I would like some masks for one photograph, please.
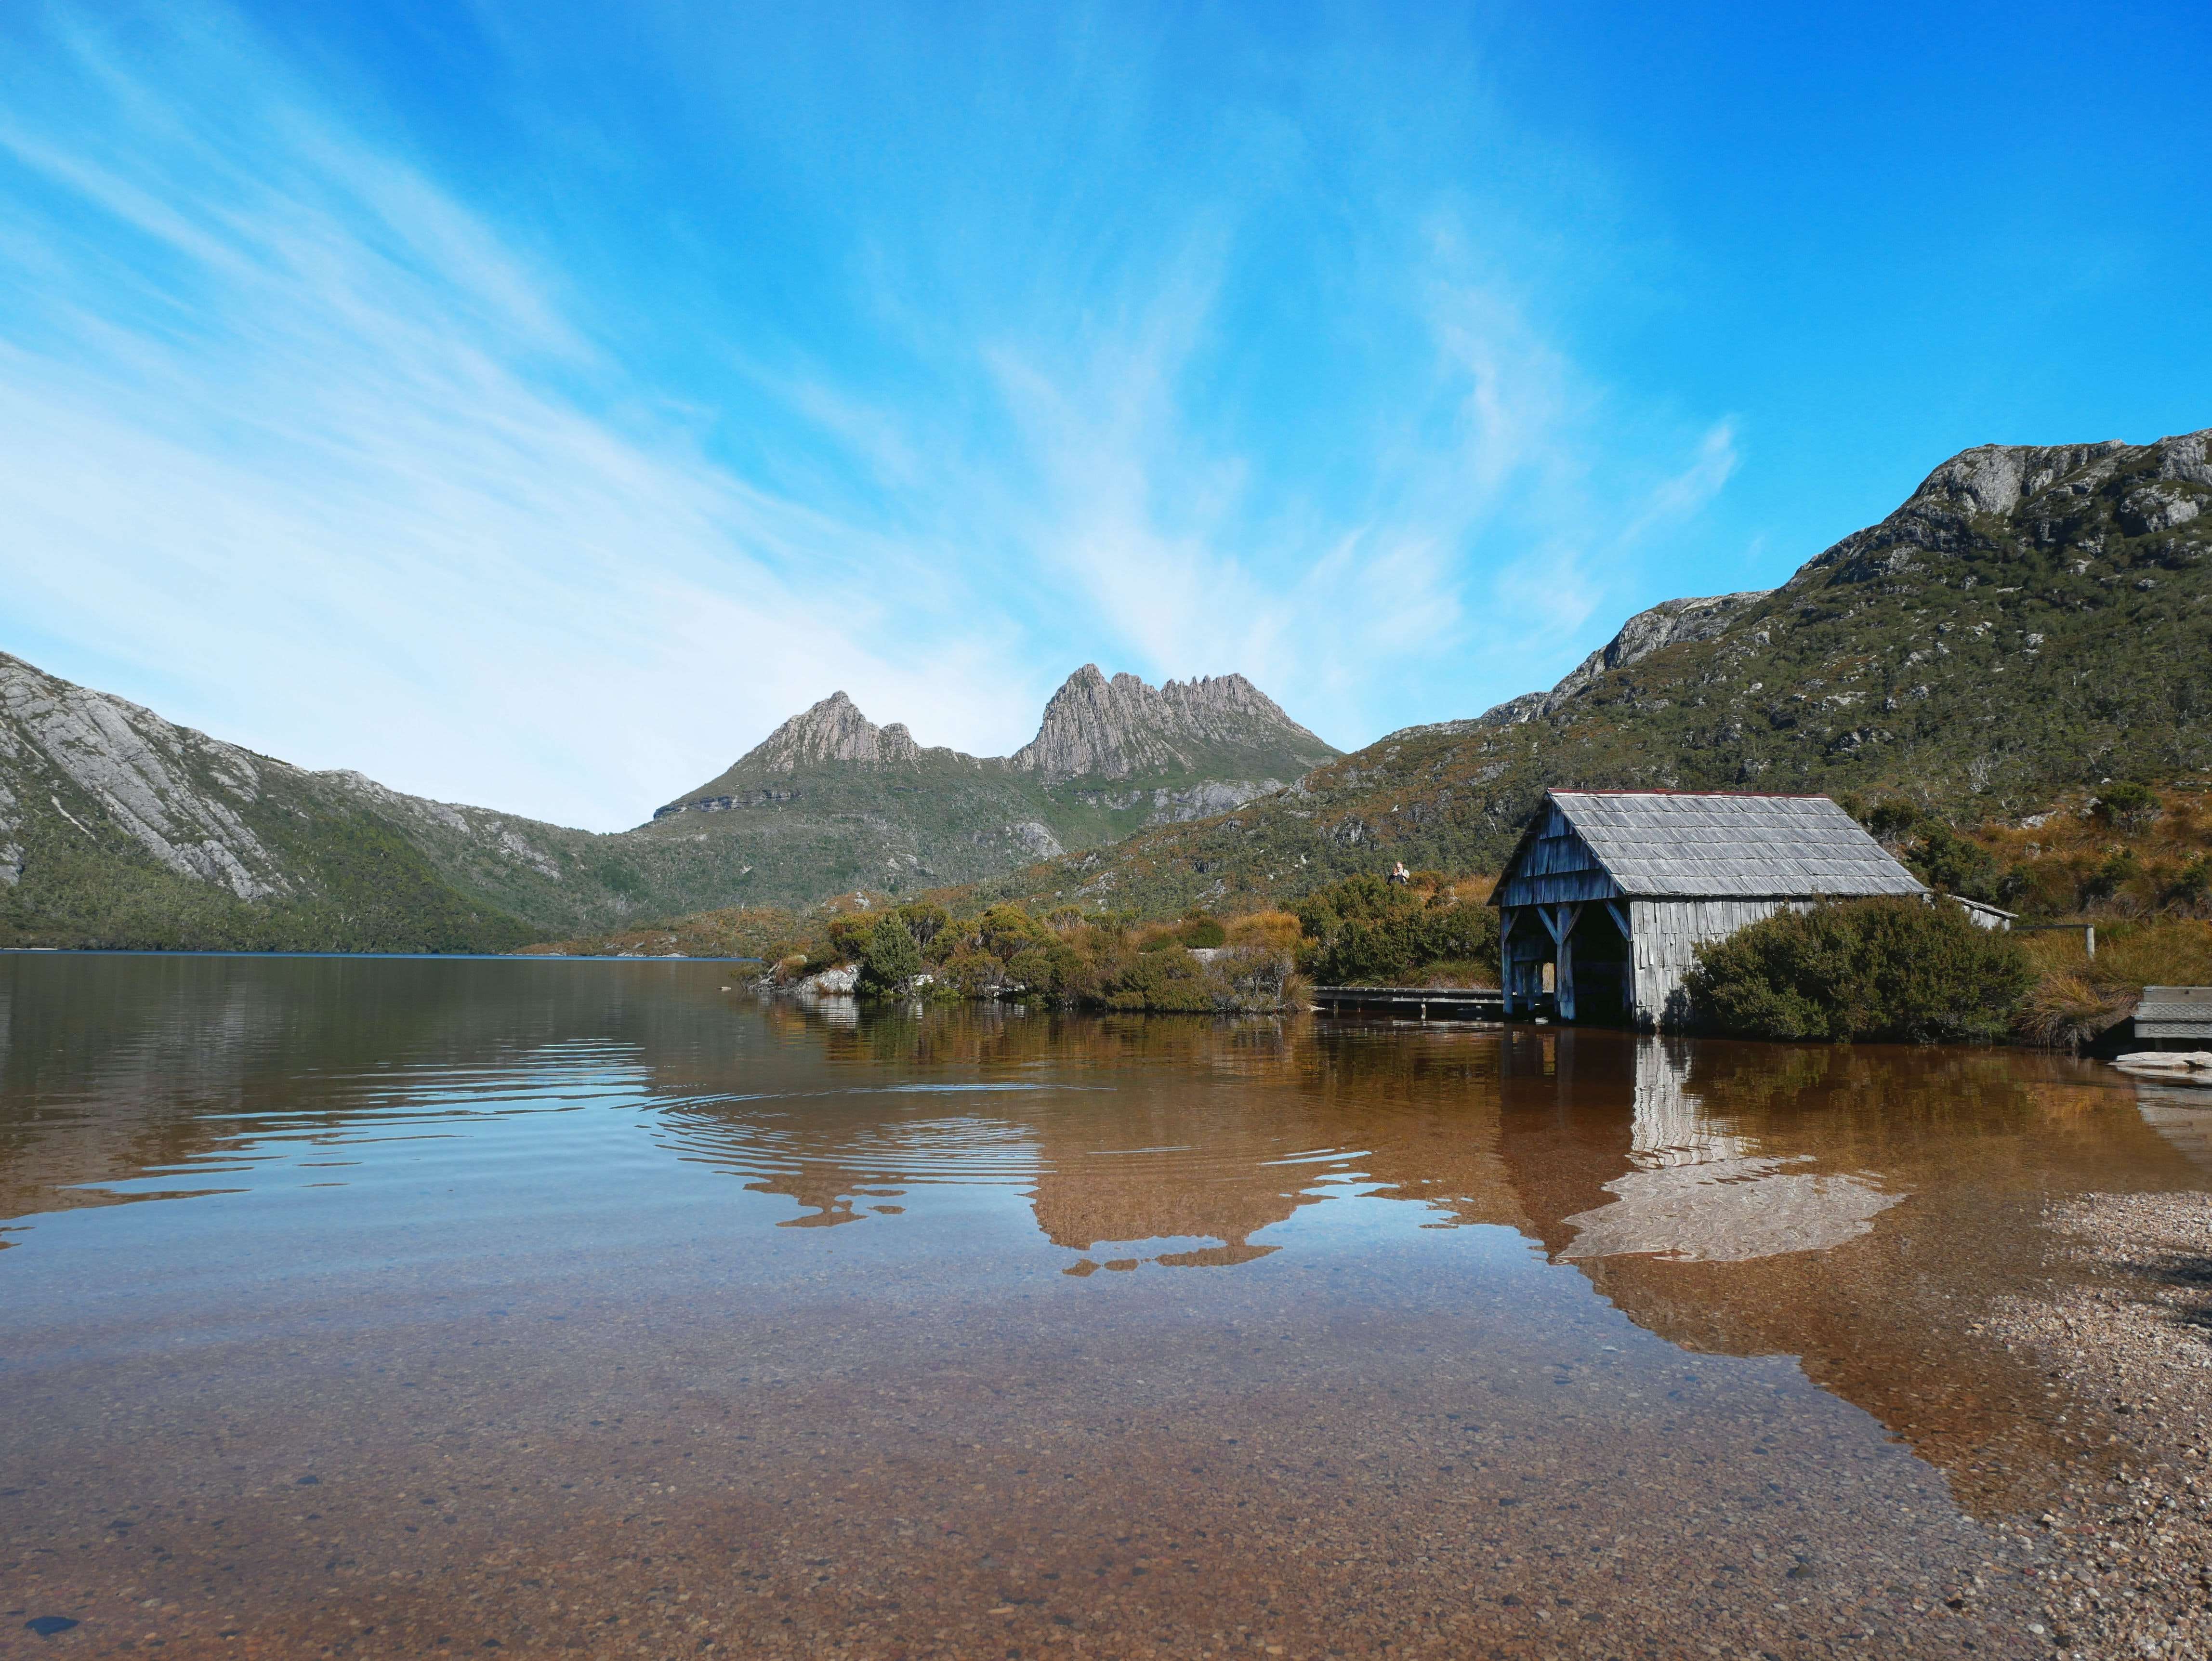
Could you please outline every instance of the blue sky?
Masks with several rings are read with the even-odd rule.
[[[847,6],[503,3],[44,5],[0,6],[0,648],[286,759],[599,829],[631,824],[833,689],[928,741],[1002,754],[1025,740],[1050,690],[1083,661],[1159,678],[1240,670],[1341,746],[1549,684],[1635,610],[1668,597],[1773,585],[1967,444],[2149,438],[2212,424],[2212,10],[2173,6]]]

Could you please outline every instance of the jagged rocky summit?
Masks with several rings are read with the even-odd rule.
[[[1274,899],[1394,859],[1454,871],[1494,870],[1545,788],[1749,789],[1897,795],[1964,819],[2039,812],[2062,793],[2115,779],[2204,779],[2212,764],[2212,430],[2138,445],[1977,446],[1943,462],[1883,520],[1841,538],[1775,589],[1668,601],[1638,613],[1553,689],[1513,698],[1479,716],[1407,728],[1310,771],[1285,791],[1203,823],[1153,827],[1124,843],[995,882],[987,891],[1042,902],[1133,904],[1152,910]]]
[[[1085,665],[1048,701],[1036,738],[1009,757],[981,757],[916,742],[904,724],[875,725],[841,691],[793,717],[715,778],[658,810],[645,834],[742,849],[759,882],[769,872],[785,891],[820,895],[854,886],[904,890],[973,880],[1069,850],[1101,846],[1143,826],[1206,817],[1273,791],[1340,752],[1295,721],[1241,674],[1170,682],[1162,687]]]
[[[1169,682],[1158,689],[1127,672],[1109,678],[1087,664],[1070,676],[1048,703],[1036,737],[1009,757],[974,757],[950,749],[922,749],[903,723],[875,726],[842,690],[791,718],[717,778],[657,811],[656,818],[690,810],[722,811],[746,801],[735,787],[752,779],[790,775],[835,763],[859,768],[919,768],[933,757],[970,769],[994,768],[1037,777],[1049,786],[1073,780],[1123,781],[1142,776],[1280,787],[1283,780],[1228,781],[1216,776],[1255,768],[1293,776],[1340,752],[1296,722],[1241,674]],[[755,795],[762,804],[790,798],[771,788]]]

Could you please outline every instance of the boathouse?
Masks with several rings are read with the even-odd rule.
[[[1786,907],[1804,909],[1826,897],[1928,894],[1926,888],[1827,796],[1553,790],[1547,793],[1507,861],[1490,902],[1499,909],[1503,983],[1508,1017],[1551,1001],[1559,1019],[1653,1027],[1679,1021],[1680,989],[1698,948]]]

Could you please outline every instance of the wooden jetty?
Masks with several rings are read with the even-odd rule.
[[[2171,1043],[2184,1048],[2212,1047],[2212,988],[2147,986],[2132,1017],[2134,1037],[2156,1049]]]
[[[1334,986],[1314,988],[1313,1001],[1322,1013],[1336,1015],[1380,1015],[1401,1019],[1503,1020],[1504,1014],[1504,994],[1498,989],[1448,987]]]

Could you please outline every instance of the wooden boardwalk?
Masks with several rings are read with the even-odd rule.
[[[1383,1015],[1397,1019],[1500,1021],[1504,1016],[1503,992],[1496,989],[1440,987],[1377,987],[1334,986],[1314,988],[1313,1001],[1324,1013]]]

